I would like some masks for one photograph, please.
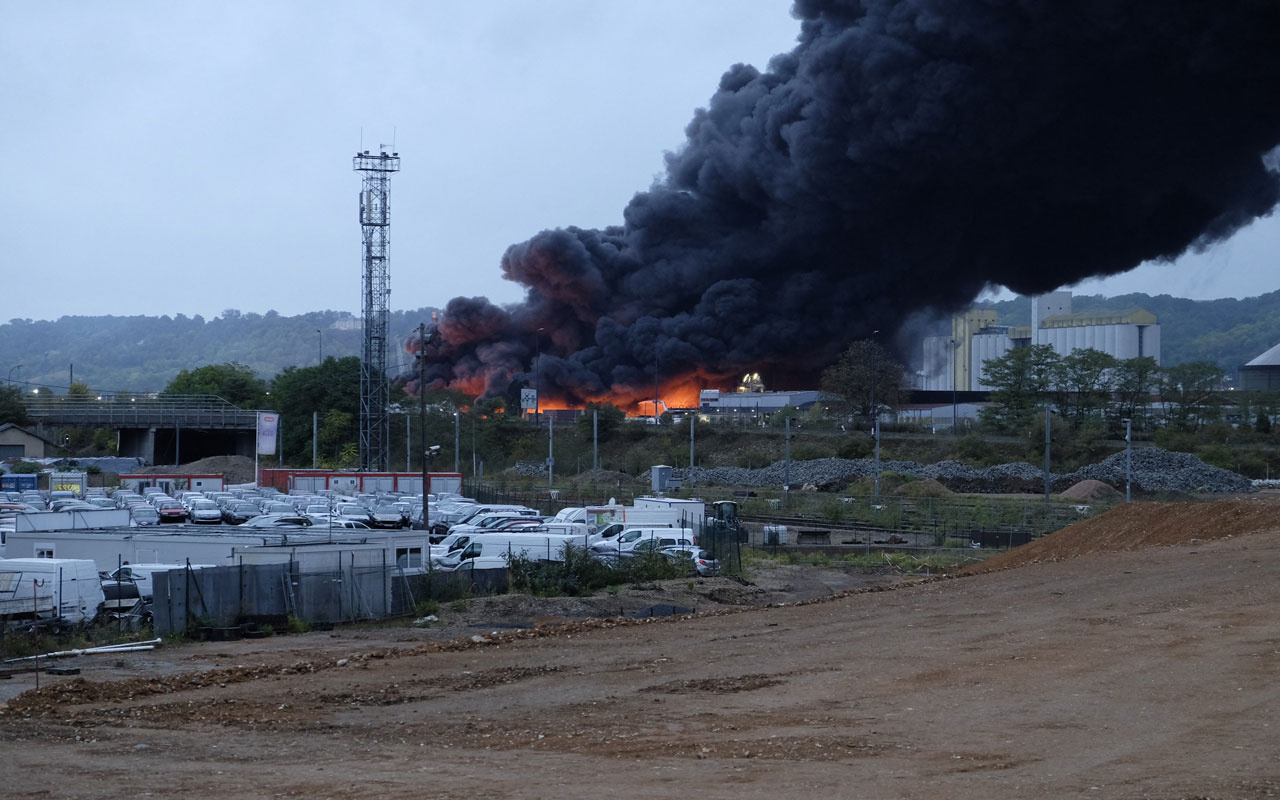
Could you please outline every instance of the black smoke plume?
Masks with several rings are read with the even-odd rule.
[[[792,13],[803,22],[796,49],[773,59],[765,73],[740,63],[726,71],[707,108],[696,110],[683,147],[666,157],[666,178],[630,201],[617,228],[547,230],[505,252],[500,270],[528,290],[524,303],[500,308],[482,297],[452,299],[425,354],[428,383],[503,396],[531,381],[538,347],[543,394],[569,402],[605,396],[648,397],[655,380],[697,376],[711,380],[750,371],[810,380],[850,342],[877,329],[887,336],[912,312],[963,308],[989,283],[1032,294],[1207,245],[1270,211],[1278,200],[1277,177],[1263,161],[1280,140],[1280,5],[1270,0],[797,0]]]

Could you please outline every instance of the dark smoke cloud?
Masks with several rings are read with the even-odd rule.
[[[620,228],[547,230],[505,252],[501,272],[529,289],[524,303],[500,308],[479,297],[451,300],[425,356],[429,382],[505,396],[529,380],[538,341],[542,387],[560,399],[581,400],[621,389],[643,397],[655,376],[727,376],[751,370],[810,379],[852,341],[876,329],[891,335],[912,312],[962,308],[990,283],[1029,294],[1167,258],[1229,235],[1277,204],[1277,179],[1262,159],[1280,140],[1280,3],[1264,0],[1040,0],[797,0],[793,12],[803,23],[796,49],[773,60],[766,72],[738,64],[725,73],[707,108],[696,111],[682,149],[668,155],[666,179],[629,202]]]

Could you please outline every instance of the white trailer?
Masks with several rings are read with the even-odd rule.
[[[699,500],[679,500],[671,501],[665,498],[637,498],[635,506],[623,506],[614,504],[562,509],[555,517],[555,522],[583,523],[595,533],[613,525],[624,524],[630,526],[668,527],[699,527],[703,524],[706,512],[705,503]]]
[[[82,559],[17,558],[0,560],[0,619],[9,625],[19,625],[27,621],[56,621],[65,626],[91,621],[96,615],[104,599],[97,568],[93,561]]]

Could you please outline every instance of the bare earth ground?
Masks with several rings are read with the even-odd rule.
[[[951,579],[912,581],[795,605],[710,612],[670,620],[569,622],[531,630],[481,631],[458,623],[443,632],[386,627],[247,642],[174,646],[100,669],[12,698],[0,713],[0,796],[97,797],[159,796],[310,797],[415,796],[453,798],[750,797],[991,798],[995,797],[1254,798],[1280,795],[1280,609],[1280,504],[1234,499],[1211,504],[1135,504],[1070,528],[991,563],[993,570]]]

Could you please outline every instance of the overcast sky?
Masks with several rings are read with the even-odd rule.
[[[719,0],[425,2],[7,3],[0,33],[0,92],[6,123],[0,130],[7,179],[0,197],[0,273],[10,289],[2,318],[55,319],[61,315],[220,314],[224,309],[291,314],[328,308],[359,313],[362,263],[357,207],[360,179],[350,163],[356,151],[394,142],[403,170],[391,180],[391,308],[442,306],[455,295],[486,295],[499,302],[519,300],[522,289],[501,279],[497,264],[506,247],[548,227],[617,225],[626,201],[662,173],[664,152],[678,147],[694,108],[706,104],[725,68],[738,61],[765,68],[770,55],[790,49],[799,30],[786,1]],[[1280,224],[1273,215],[1204,254],[1075,288],[1082,293],[1150,292],[1200,298],[1252,296],[1280,288],[1272,254],[1280,250]]]

